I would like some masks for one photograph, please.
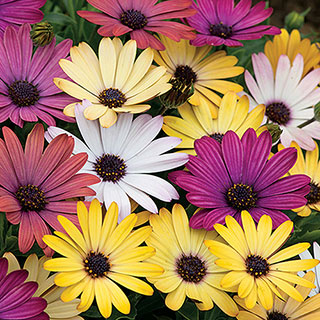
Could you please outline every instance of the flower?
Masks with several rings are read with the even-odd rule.
[[[175,153],[169,154],[163,154],[178,145],[181,140],[174,137],[166,137],[154,140],[161,129],[164,120],[159,116],[153,118],[149,115],[140,115],[133,121],[133,114],[120,114],[117,123],[110,128],[104,128],[100,126],[98,121],[88,121],[83,115],[83,110],[88,107],[90,101],[84,101],[82,105],[77,105],[75,109],[76,120],[80,131],[86,144],[74,136],[75,142],[74,154],[85,151],[88,155],[88,160],[82,171],[96,175],[99,179],[99,183],[91,187],[96,191],[98,200],[105,203],[106,208],[114,201],[119,205],[119,222],[132,212],[128,196],[144,208],[154,213],[158,212],[157,206],[148,194],[163,201],[169,202],[173,199],[178,199],[179,195],[172,185],[162,178],[150,174],[175,168],[184,164],[188,159],[188,155]],[[71,134],[64,130],[54,127],[49,127],[46,136],[48,141],[62,133]]]
[[[0,312],[0,319],[10,319],[33,320],[35,319],[40,320],[49,320],[48,316],[44,311],[47,305],[46,301],[42,298],[32,296],[38,288],[38,283],[31,281],[25,282],[29,273],[25,270],[19,270],[8,272],[8,262],[6,258],[0,258],[0,290],[1,294],[0,299],[0,303],[1,307]]]
[[[195,140],[199,139],[203,136],[209,136],[221,143],[223,137],[226,132],[230,130],[234,131],[240,138],[249,127],[257,130],[260,125],[264,116],[265,109],[264,105],[260,105],[255,108],[249,113],[249,102],[248,97],[244,95],[239,99],[234,92],[228,91],[223,97],[219,106],[217,119],[212,119],[210,108],[205,102],[198,106],[193,106],[187,103],[177,109],[183,119],[173,116],[165,116],[164,121],[163,130],[167,135],[181,138],[182,142],[176,148],[184,148],[182,151],[196,156],[194,145]]]
[[[274,298],[273,293],[283,299],[279,289],[297,301],[301,303],[304,299],[300,292],[290,284],[297,284],[309,288],[314,288],[314,284],[302,278],[295,274],[299,271],[315,267],[320,261],[315,259],[284,261],[295,256],[310,247],[310,243],[299,243],[278,251],[282,246],[291,233],[293,226],[293,222],[288,220],[283,223],[272,233],[272,219],[267,215],[263,215],[260,219],[257,226],[251,216],[247,211],[243,211],[241,215],[243,228],[239,224],[232,216],[226,216],[226,226],[219,224],[215,224],[214,228],[228,244],[212,240],[206,240],[205,244],[214,255],[220,259],[214,261],[220,267],[230,270],[221,281],[221,286],[225,288],[238,286],[238,297],[243,298],[246,306],[249,310],[255,306],[258,300],[265,309],[270,310],[273,306]]]
[[[0,37],[2,37],[4,33],[5,28],[10,25],[14,27],[16,31],[20,25],[24,23],[36,23],[42,20],[44,15],[40,9],[46,2],[46,0],[11,0],[9,1],[1,1],[0,8]]]
[[[315,44],[311,44],[310,39],[304,38],[301,42],[301,37],[299,31],[295,29],[289,34],[286,29],[281,29],[281,34],[274,36],[273,42],[270,40],[265,43],[264,52],[271,64],[274,74],[276,73],[277,67],[278,62],[281,55],[286,55],[290,58],[291,65],[298,54],[301,54],[303,58],[304,64],[303,68],[302,77],[315,68],[319,67],[320,61],[320,51]]]
[[[53,116],[68,122],[72,122],[75,120],[70,117],[65,116],[62,111],[64,106],[75,101],[75,99],[61,92],[53,83],[53,77],[59,77],[66,78],[66,76],[60,68],[58,64],[59,59],[66,57],[72,45],[72,41],[68,39],[64,40],[55,47],[55,38],[49,45],[39,48],[32,55],[33,49],[33,43],[30,37],[30,25],[25,24],[20,27],[18,31],[13,26],[8,26],[4,33],[3,39],[0,38],[0,48],[2,53],[0,59],[0,71],[1,75],[0,82],[0,122],[4,122],[8,118],[15,124],[22,127],[25,121],[30,122],[35,122],[40,119],[49,125],[56,125]]]
[[[208,310],[213,308],[213,302],[217,304],[225,313],[232,317],[237,315],[238,309],[236,305],[230,296],[224,292],[219,283],[226,273],[226,270],[215,265],[214,260],[216,259],[208,250],[203,243],[204,239],[216,239],[218,235],[215,231],[210,231],[190,229],[187,215],[183,207],[179,204],[174,204],[172,211],[172,215],[165,207],[160,210],[159,215],[150,215],[150,222],[153,232],[145,242],[156,250],[156,254],[147,260],[148,262],[155,263],[162,265],[165,271],[162,275],[147,278],[157,289],[168,294],[165,299],[165,303],[167,307],[175,311],[181,308],[187,296],[195,302],[197,307],[201,310]]]
[[[62,78],[55,78],[54,81],[59,88],[79,100],[88,99],[93,105],[87,108],[84,113],[86,118],[90,120],[94,120],[99,118],[100,124],[104,127],[111,127],[117,120],[117,113],[129,112],[132,113],[140,113],[149,109],[150,105],[140,104],[155,97],[167,91],[171,88],[171,84],[167,83],[169,77],[165,75],[166,69],[163,67],[157,67],[151,66],[153,59],[153,51],[149,48],[143,51],[135,61],[136,51],[136,42],[130,39],[124,46],[119,38],[103,38],[100,43],[99,48],[99,60],[94,52],[89,45],[83,42],[74,47],[70,51],[71,61],[64,59],[60,60],[59,64],[63,70],[75,83]],[[69,116],[75,117],[74,109],[76,102],[65,106],[64,113]]]
[[[27,258],[24,264],[23,269],[27,270],[29,274],[26,281],[34,281],[39,285],[38,290],[34,293],[33,297],[41,297],[47,301],[47,306],[44,311],[48,314],[50,320],[56,320],[61,319],[62,314],[64,320],[84,320],[82,317],[78,316],[79,312],[76,308],[80,301],[79,298],[66,303],[60,300],[60,296],[64,289],[56,286],[54,283],[54,275],[49,276],[49,271],[43,269],[44,262],[50,260],[50,258],[44,256],[39,259],[35,254],[30,254]],[[10,272],[21,269],[17,259],[11,252],[7,252],[3,255],[8,261],[8,271]]]
[[[131,214],[118,225],[118,206],[112,202],[103,220],[101,207],[98,199],[93,199],[88,212],[83,202],[78,202],[77,212],[82,232],[69,220],[61,215],[57,218],[68,235],[56,232],[57,236],[49,235],[44,236],[43,240],[53,249],[65,257],[48,260],[44,264],[44,269],[58,273],[54,280],[57,286],[66,287],[61,296],[62,301],[66,302],[71,301],[81,294],[81,301],[78,307],[79,311],[83,312],[89,309],[95,296],[100,312],[104,318],[108,318],[112,310],[112,304],[122,313],[126,314],[130,313],[130,303],[127,297],[116,283],[140,294],[153,295],[153,289],[147,283],[135,277],[155,276],[162,273],[163,269],[155,264],[143,262],[149,257],[155,254],[155,249],[147,246],[138,246],[145,241],[152,231],[150,225],[132,231],[137,219],[136,214]]]
[[[224,136],[221,144],[211,137],[203,137],[195,141],[195,149],[197,156],[189,156],[189,162],[185,165],[189,172],[179,171],[169,173],[169,179],[182,188],[189,192],[186,196],[189,202],[203,209],[196,213],[190,220],[190,227],[195,228],[204,228],[211,231],[214,223],[223,223],[227,215],[234,216],[239,222],[241,210],[248,210],[257,223],[263,214],[267,214],[272,217],[275,228],[289,218],[279,210],[289,210],[306,204],[307,200],[304,196],[310,191],[309,183],[311,179],[304,175],[297,175],[281,178],[294,164],[298,155],[294,148],[287,148],[278,152],[268,161],[272,145],[271,136],[268,131],[263,131],[258,138],[254,129],[248,129],[244,134],[241,140],[233,131],[228,131]]]
[[[161,33],[176,41],[183,39],[194,39],[195,35],[192,28],[178,22],[172,21],[167,21],[164,19],[176,19],[188,17],[195,14],[196,10],[189,8],[192,2],[191,0],[179,0],[163,1],[157,4],[157,0],[149,1],[138,1],[116,0],[107,1],[91,0],[86,0],[93,6],[103,12],[77,11],[80,16],[93,23],[103,26],[97,30],[100,35],[105,37],[116,36],[120,36],[129,32],[132,40],[136,40],[138,48],[143,49],[150,47],[159,50],[164,50],[165,46],[155,37],[150,32]]]
[[[319,315],[320,309],[319,302],[320,294],[312,298],[302,302],[298,302],[284,294],[284,300],[280,299],[275,295],[275,302],[273,308],[268,311],[259,303],[255,305],[252,309],[248,309],[245,304],[243,299],[241,299],[238,297],[234,297],[235,301],[244,309],[241,310],[236,318],[240,320],[300,320],[317,319]],[[306,288],[298,284],[295,288],[301,295],[305,299],[307,295],[311,288]],[[308,272],[304,277],[305,280],[312,281],[314,280],[314,272]]]
[[[243,73],[244,68],[239,66],[234,66],[239,60],[234,56],[226,56],[226,52],[221,50],[214,53],[207,57],[211,49],[210,45],[202,48],[197,48],[191,45],[186,40],[182,40],[178,43],[173,41],[166,37],[160,36],[161,41],[166,45],[166,50],[161,52],[154,51],[154,59],[156,63],[167,68],[168,74],[180,84],[194,87],[194,94],[190,97],[189,102],[194,105],[199,105],[205,103],[210,105],[210,109],[213,118],[217,118],[217,107],[221,102],[221,98],[216,92],[224,94],[230,90],[240,92],[243,88],[238,84],[223,79],[225,79],[237,76]]]
[[[297,54],[291,66],[289,57],[281,54],[275,75],[271,64],[265,54],[261,53],[251,55],[256,81],[248,71],[245,71],[245,79],[247,86],[255,100],[257,104],[265,104],[266,108],[266,116],[265,121],[270,121],[278,125],[283,131],[280,139],[282,144],[286,147],[290,146],[291,141],[295,141],[303,148],[307,150],[312,150],[316,147],[312,138],[320,139],[320,123],[316,122],[306,125],[305,122],[313,118],[314,114],[314,109],[312,106],[320,101],[320,88],[316,87],[320,80],[320,68],[309,72],[303,79],[302,76],[304,65],[302,54]]]
[[[13,224],[20,224],[18,240],[19,250],[24,253],[30,249],[36,240],[46,255],[52,255],[53,251],[42,241],[43,234],[51,234],[46,222],[52,227],[61,230],[56,218],[58,214],[65,215],[77,224],[77,217],[71,214],[76,213],[76,201],[62,201],[73,197],[95,195],[94,191],[86,186],[97,183],[98,179],[94,175],[86,174],[76,174],[87,161],[87,154],[81,153],[70,158],[74,145],[74,140],[66,135],[62,135],[53,140],[43,152],[44,140],[44,132],[42,124],[36,124],[27,138],[24,152],[17,137],[12,130],[6,127],[2,129],[4,140],[0,139],[0,211],[5,212],[9,222]]]
[[[226,0],[222,1],[214,0],[197,0],[198,5],[194,1],[191,7],[197,9],[198,13],[191,17],[185,18],[189,25],[195,28],[198,33],[196,39],[191,41],[192,45],[198,46],[211,45],[217,46],[221,45],[232,46],[244,46],[239,40],[251,40],[258,39],[266,34],[270,35],[279,34],[280,30],[276,27],[268,25],[259,24],[271,16],[273,9],[271,8],[265,9],[265,2],[261,1],[251,8],[251,0],[241,0],[234,8],[234,0]]]

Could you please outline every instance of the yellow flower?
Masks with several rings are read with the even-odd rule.
[[[171,116],[165,116],[164,121],[163,130],[167,135],[181,138],[183,140],[177,148],[183,148],[182,152],[195,155],[194,145],[194,141],[204,136],[210,136],[221,143],[223,135],[229,130],[236,132],[240,138],[248,128],[258,129],[264,117],[265,109],[265,105],[259,105],[249,112],[249,102],[248,97],[244,95],[239,99],[235,92],[229,91],[223,97],[220,103],[217,115],[217,119],[213,119],[210,112],[210,108],[207,102],[203,100],[199,106],[193,106],[187,103],[179,107],[178,110],[182,118]]]
[[[216,239],[218,235],[215,231],[207,231],[203,229],[190,229],[187,215],[183,207],[178,204],[174,204],[172,211],[172,215],[165,207],[160,210],[159,215],[150,215],[150,223],[153,229],[151,236],[145,242],[156,249],[156,254],[147,261],[159,264],[163,266],[165,270],[164,275],[150,277],[146,278],[159,290],[168,294],[165,299],[165,303],[167,307],[173,310],[179,310],[187,297],[194,301],[197,306],[200,310],[208,310],[213,308],[213,302],[228,315],[235,316],[238,312],[237,306],[228,294],[224,292],[220,285],[220,281],[225,274],[226,270],[219,267],[214,263],[216,258],[210,253],[203,243],[204,239]]]
[[[82,42],[78,46],[74,46],[70,51],[71,61],[62,58],[59,63],[63,70],[74,82],[59,78],[54,79],[55,84],[62,90],[68,94],[80,100],[87,99],[93,104],[86,108],[84,112],[85,117],[90,120],[94,120],[99,118],[100,124],[104,127],[111,127],[116,121],[118,112],[140,113],[149,109],[150,105],[142,103],[169,90],[172,86],[166,82],[171,78],[166,75],[166,68],[162,67],[155,67],[151,65],[153,60],[154,55],[151,48],[144,50],[135,61],[136,53],[137,49],[135,40],[129,40],[124,46],[119,38],[103,38],[100,43],[99,48],[99,60],[89,44]],[[64,112],[66,115],[74,117],[74,109],[76,102],[65,107]]]
[[[244,299],[246,307],[250,309],[254,307],[258,300],[265,309],[270,310],[273,306],[274,297],[273,292],[282,299],[282,297],[277,287],[294,299],[300,302],[304,300],[301,294],[292,284],[296,284],[310,288],[315,288],[314,284],[296,275],[298,271],[310,269],[318,264],[320,260],[311,259],[287,261],[283,261],[293,257],[304,251],[311,246],[309,243],[302,243],[293,245],[282,250],[278,251],[289,236],[293,227],[292,221],[288,220],[283,223],[272,233],[272,221],[269,215],[263,215],[256,226],[251,216],[247,211],[243,211],[241,216],[242,218],[243,229],[233,217],[229,216],[226,217],[226,226],[219,224],[214,225],[215,229],[224,239],[229,245],[213,240],[207,240],[205,243],[213,254],[219,258],[214,262],[221,267],[230,270],[221,281],[221,286],[227,289],[232,286],[237,286],[238,296]]]
[[[130,310],[130,303],[127,297],[116,283],[141,294],[152,295],[154,290],[147,283],[135,277],[156,276],[162,274],[163,270],[160,266],[142,261],[156,254],[155,250],[147,246],[139,247],[146,239],[152,231],[150,226],[142,227],[132,231],[138,217],[134,214],[129,214],[118,226],[118,205],[112,202],[103,220],[101,207],[99,201],[94,199],[91,204],[88,212],[83,202],[78,202],[77,213],[82,232],[66,218],[58,215],[58,220],[69,235],[59,232],[55,232],[56,236],[47,234],[43,239],[47,245],[65,257],[52,259],[44,263],[44,268],[50,271],[59,272],[54,279],[57,286],[66,287],[61,296],[62,301],[69,302],[81,294],[81,301],[78,307],[79,311],[83,312],[89,309],[95,297],[102,317],[108,318],[111,314],[113,304],[121,313],[128,314]]]
[[[265,46],[264,51],[270,62],[272,66],[274,73],[275,74],[279,58],[282,54],[287,55],[292,63],[298,53],[299,53],[303,56],[304,64],[303,76],[313,69],[319,67],[320,59],[320,51],[315,44],[311,44],[310,39],[306,38],[301,41],[300,33],[296,29],[292,31],[290,36],[286,29],[281,29],[281,34],[274,36],[273,42],[270,40],[266,42]]]
[[[208,56],[212,46],[195,47],[189,44],[189,40],[180,40],[180,42],[176,42],[164,36],[160,35],[160,39],[167,49],[163,51],[154,51],[155,54],[154,59],[160,66],[164,66],[168,69],[168,73],[176,79],[187,86],[194,85],[194,93],[188,101],[193,105],[202,105],[204,101],[208,104],[213,118],[217,117],[218,106],[220,106],[221,98],[216,92],[224,94],[228,91],[232,91],[239,92],[243,90],[242,86],[233,82],[222,80],[243,74],[244,68],[239,66],[234,66],[239,60],[234,56],[226,56],[226,51],[217,51]]]
[[[48,314],[50,320],[84,320],[79,315],[80,311],[76,308],[80,301],[78,298],[66,303],[60,300],[60,296],[64,289],[56,286],[54,283],[54,275],[49,276],[50,272],[42,268],[44,263],[52,258],[43,256],[39,260],[36,254],[29,255],[24,264],[23,269],[27,270],[29,274],[27,280],[28,281],[34,281],[38,283],[38,288],[33,297],[41,297],[45,299],[48,305],[44,311]],[[21,269],[18,261],[14,255],[10,252],[8,252],[3,255],[8,261],[8,273],[12,271]]]
[[[307,300],[302,302],[298,302],[293,299],[287,295],[283,293],[282,295],[284,300],[280,300],[276,295],[275,298],[275,302],[273,308],[267,311],[262,305],[258,304],[253,308],[249,310],[246,306],[243,299],[241,299],[238,297],[234,297],[235,301],[244,309],[240,311],[237,317],[238,320],[315,320],[320,318],[320,293]],[[311,289],[298,285],[297,284],[296,289],[301,295],[305,299],[308,295]],[[306,280],[313,282],[315,278],[315,274],[310,270],[303,278]]]

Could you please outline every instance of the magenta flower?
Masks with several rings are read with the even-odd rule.
[[[8,273],[8,262],[6,258],[0,258],[0,319],[17,320],[49,320],[49,316],[44,311],[47,306],[47,303],[45,299],[38,297],[32,297],[39,285],[36,282],[32,281],[25,282],[28,276],[28,272],[25,270],[18,270]]]
[[[58,63],[61,58],[65,58],[68,54],[72,45],[72,41],[68,39],[63,41],[55,47],[55,40],[45,47],[39,47],[32,55],[33,45],[30,35],[30,25],[26,24],[20,27],[18,31],[12,26],[7,27],[4,34],[3,39],[0,39],[0,49],[1,53],[0,58],[0,123],[10,118],[13,123],[22,127],[24,121],[33,122],[38,121],[38,117],[50,126],[56,124],[53,116],[68,122],[74,122],[73,118],[65,116],[62,111],[65,106],[77,100],[64,93],[54,85],[53,78],[57,77],[68,78],[60,67]]]
[[[87,186],[100,182],[99,178],[87,173],[76,174],[86,163],[88,156],[84,152],[70,157],[74,147],[74,139],[65,135],[61,135],[51,141],[43,153],[44,139],[44,130],[42,124],[36,124],[27,139],[24,152],[16,135],[7,127],[3,128],[4,140],[0,139],[0,211],[5,212],[8,220],[13,224],[20,224],[18,242],[20,251],[24,253],[30,249],[36,240],[47,256],[52,255],[53,251],[41,240],[45,234],[52,234],[47,224],[56,230],[63,231],[56,217],[62,214],[78,225],[76,214],[76,201],[63,201],[69,198],[84,196],[92,196],[96,193]]]
[[[227,46],[244,46],[239,40],[249,40],[258,39],[266,34],[271,35],[280,34],[281,30],[276,27],[268,25],[256,25],[267,19],[272,14],[273,8],[265,9],[265,2],[262,1],[251,8],[251,0],[241,0],[234,8],[234,0],[197,0],[198,5],[194,2],[191,7],[197,9],[198,13],[191,17],[186,18],[189,25],[195,28],[198,33],[196,39],[192,40],[191,44],[195,46],[213,45],[218,46],[223,44]]]
[[[287,148],[278,152],[268,160],[272,144],[271,134],[266,130],[258,138],[254,129],[248,129],[241,139],[232,131],[228,131],[224,136],[221,144],[211,137],[203,137],[195,142],[195,149],[198,156],[190,156],[189,161],[185,167],[190,171],[177,171],[169,174],[169,179],[188,192],[187,197],[189,202],[201,208],[190,220],[190,227],[195,228],[204,228],[212,231],[214,223],[224,223],[226,215],[234,216],[240,223],[242,210],[247,210],[257,223],[263,214],[271,215],[273,223],[273,228],[277,228],[280,224],[289,219],[281,210],[288,210],[300,207],[306,204],[307,200],[304,196],[308,194],[310,190],[309,184],[310,178],[305,175],[293,175],[282,178],[294,164],[297,158],[297,152],[295,148]]]
[[[189,8],[193,0],[172,0],[166,1],[156,4],[157,0],[103,0],[87,0],[90,4],[103,12],[102,13],[87,11],[77,11],[80,16],[93,23],[103,25],[98,31],[100,35],[105,37],[116,36],[120,36],[126,33],[130,33],[131,38],[137,41],[138,48],[143,49],[151,47],[157,50],[164,50],[165,46],[149,32],[154,32],[162,34],[176,41],[180,41],[180,39],[194,39],[195,35],[192,31],[194,29],[181,23],[173,21],[165,21],[168,19],[173,19],[189,17],[195,14],[196,10]]]
[[[12,25],[16,28],[24,23],[35,23],[40,22],[43,18],[43,14],[41,10],[39,10],[46,2],[46,0],[1,0],[0,5],[0,37],[2,37],[5,29],[8,25]]]

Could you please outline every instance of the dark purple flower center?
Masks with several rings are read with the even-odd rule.
[[[94,169],[103,180],[104,181],[109,181],[116,182],[118,181],[125,175],[126,171],[126,165],[123,159],[116,155],[110,154],[104,154],[96,160],[96,162],[94,165]]]
[[[288,317],[282,313],[281,313],[277,311],[273,311],[269,313],[268,311],[267,316],[267,320],[288,320]]]
[[[219,24],[211,25],[209,31],[212,36],[216,36],[225,39],[231,37],[233,32],[232,26],[230,26],[224,25],[221,21]]]
[[[239,183],[241,184],[235,184],[227,190],[226,197],[227,203],[232,207],[237,210],[241,211],[242,210],[248,210],[254,207],[255,207],[256,202],[257,200],[257,196],[252,187],[244,184]]]
[[[216,133],[213,134],[209,136],[221,144],[224,134]]]
[[[15,194],[16,198],[19,202],[21,206],[22,211],[26,212],[33,211],[40,212],[40,211],[45,209],[45,207],[48,202],[46,199],[44,192],[38,187],[34,185],[28,184],[29,185],[21,186],[19,187]]]
[[[290,110],[284,103],[280,102],[274,102],[266,107],[266,115],[271,121],[280,125],[284,125],[287,124],[290,119]]]
[[[8,93],[12,101],[16,106],[23,107],[27,107],[35,104],[39,99],[39,91],[38,91],[36,86],[35,86],[31,83],[25,80],[19,80],[14,82],[10,85],[8,89]]]
[[[270,269],[269,266],[270,266],[266,259],[265,259],[258,255],[248,255],[248,256],[245,261],[247,272],[256,278],[260,277],[267,274],[268,273]]]
[[[104,253],[97,253],[94,251],[90,251],[90,252],[87,256],[84,262],[85,269],[89,275],[93,278],[101,277],[106,276],[110,269],[111,265],[109,261],[109,257],[104,255]]]
[[[175,71],[174,76],[180,83],[186,85],[184,86],[189,86],[196,82],[197,78],[197,74],[193,71],[191,67],[187,65],[181,65],[177,66]]]
[[[113,108],[117,108],[122,107],[122,106],[127,100],[125,96],[120,90],[112,88],[108,88],[110,89],[106,89],[101,92],[98,97],[101,104],[105,105],[106,107]]]
[[[183,254],[176,262],[176,271],[184,281],[197,283],[201,281],[206,274],[207,269],[204,262],[196,256],[191,255],[187,256]]]
[[[314,204],[320,202],[320,188],[319,184],[318,184],[314,182],[311,182],[309,183],[310,187],[310,192],[305,196],[308,201],[308,204]]]
[[[122,24],[134,30],[141,29],[146,26],[148,21],[147,20],[146,16],[139,11],[137,10],[131,9],[124,12],[120,15],[120,20]]]

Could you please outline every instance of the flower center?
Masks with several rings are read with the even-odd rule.
[[[9,88],[8,89],[8,93],[12,101],[16,106],[23,107],[27,107],[35,104],[39,99],[39,92],[36,87],[31,83],[25,80],[19,80],[14,82],[13,82]]]
[[[96,162],[94,165],[95,170],[98,174],[103,180],[104,181],[109,181],[116,182],[120,180],[125,174],[126,172],[126,167],[125,163],[123,159],[116,155],[110,154],[104,154],[96,160]]]
[[[146,26],[148,21],[147,20],[146,16],[139,11],[137,10],[131,9],[122,13],[120,17],[120,20],[122,24],[134,30],[139,29],[141,29]]]
[[[221,22],[219,23],[221,24],[211,25],[209,31],[212,36],[215,36],[226,39],[227,38],[231,37],[233,32],[232,27],[233,26],[229,26],[225,25]]]
[[[174,75],[174,76],[179,82],[185,84],[183,85],[189,86],[195,82],[196,82],[197,78],[197,74],[192,70],[192,68],[187,65],[178,65],[176,69]]]
[[[283,314],[277,311],[272,311],[274,312],[267,313],[267,320],[288,320],[288,318]]]
[[[224,134],[216,133],[213,134],[209,136],[221,144]]]
[[[247,259],[245,261],[247,272],[256,278],[263,276],[261,275],[266,275],[269,271],[269,264],[266,259],[265,259],[258,255],[248,255]]]
[[[309,183],[310,187],[310,192],[305,196],[308,201],[308,204],[314,204],[320,202],[320,188],[319,184],[318,184],[314,182],[311,182]]]
[[[226,196],[227,203],[232,207],[238,210],[247,210],[255,206],[257,199],[256,193],[253,191],[252,187],[244,184],[239,183],[241,184],[235,184],[231,187],[228,190]]]
[[[103,90],[98,96],[100,103],[110,108],[117,108],[122,107],[122,106],[127,100],[125,96],[120,90],[112,88],[111,88]]]
[[[288,107],[284,104],[281,102],[276,102],[267,106],[266,111],[266,115],[271,121],[280,125],[284,125],[287,124],[290,119],[290,111]]]
[[[34,185],[28,184],[29,185],[21,186],[19,187],[15,194],[16,198],[19,202],[23,211],[25,212],[34,211],[39,212],[44,209],[47,203],[45,195],[43,191],[38,187]]]
[[[110,269],[111,265],[109,261],[109,257],[104,255],[104,253],[97,253],[94,251],[90,251],[90,253],[89,253],[84,261],[85,268],[89,275],[93,278],[102,277],[102,276],[106,276],[108,272]]]
[[[196,256],[191,255],[187,256],[183,254],[176,262],[176,270],[177,272],[184,281],[197,283],[201,281],[206,274],[207,269],[204,262]]]

